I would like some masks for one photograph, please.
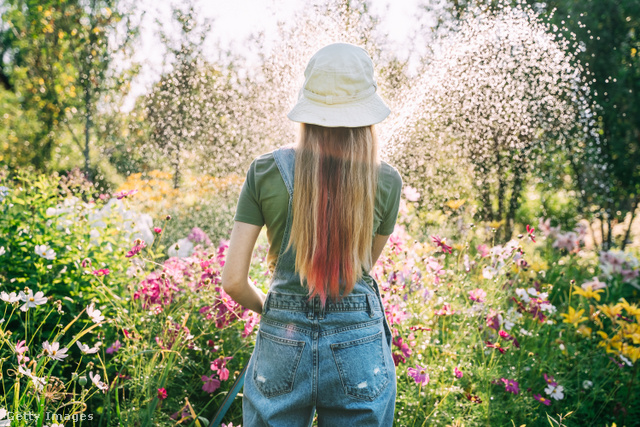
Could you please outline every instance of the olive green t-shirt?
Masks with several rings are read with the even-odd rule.
[[[267,225],[267,236],[270,246],[267,257],[268,264],[270,271],[274,271],[283,238],[286,223],[288,206],[288,194],[286,186],[273,157],[273,153],[269,152],[256,157],[249,167],[238,201],[234,220],[259,226]],[[399,209],[399,203],[403,181],[398,171],[392,166],[381,160],[374,213],[374,229],[376,234],[389,235],[393,233]]]

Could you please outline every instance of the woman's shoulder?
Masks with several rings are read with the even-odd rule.
[[[392,165],[381,159],[380,164],[380,175],[379,179],[384,183],[393,188],[398,189],[402,187],[403,183],[401,175],[397,169]]]

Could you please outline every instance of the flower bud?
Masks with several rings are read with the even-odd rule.
[[[86,376],[80,376],[78,379],[78,381],[79,385],[83,387],[87,384],[87,380]]]

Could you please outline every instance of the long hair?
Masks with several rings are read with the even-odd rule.
[[[362,276],[363,267],[367,272],[372,268],[371,252],[376,191],[380,162],[378,155],[377,137],[373,126],[352,128],[340,127],[326,127],[302,123],[300,131],[300,139],[296,147],[292,227],[287,249],[294,245],[296,252],[295,267],[302,283],[308,286],[310,299],[318,294],[324,307],[328,296],[335,302],[351,292],[355,284]]]

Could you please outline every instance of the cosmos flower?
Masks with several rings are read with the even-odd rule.
[[[36,245],[35,248],[35,253],[41,257],[48,260],[52,260],[56,258],[56,253],[50,248],[46,246],[48,245]]]
[[[201,378],[204,383],[202,387],[202,390],[208,393],[212,393],[220,387],[221,383],[219,379],[214,378],[213,374],[209,376],[203,375],[202,374]]]
[[[101,269],[95,270],[91,273],[97,276],[105,276],[110,274],[110,270],[106,268]]]
[[[429,376],[427,372],[426,373],[426,368],[420,366],[420,365],[416,364],[416,368],[409,367],[407,370],[409,375],[415,380],[416,384],[424,385],[428,384],[429,380]]]
[[[514,380],[509,379],[501,378],[501,380],[505,385],[505,390],[512,393],[517,395],[520,391],[518,382]]]
[[[10,304],[20,301],[22,299],[15,293],[17,292],[12,292],[8,294],[4,291],[0,293],[0,300]]]
[[[452,247],[446,244],[446,238],[442,238],[436,235],[432,235],[431,237],[434,243],[443,250],[444,253],[448,253],[451,254],[452,252]]]
[[[563,386],[559,385],[554,386],[550,384],[545,389],[545,393],[556,400],[560,400],[563,399],[564,395],[563,390]]]
[[[101,342],[99,342],[93,347],[92,348],[85,344],[83,344],[79,341],[76,342],[82,353],[87,354],[93,354],[98,352],[101,345]]]
[[[89,376],[93,384],[100,390],[104,393],[108,390],[108,385],[101,381],[101,377],[98,373],[94,375],[92,371],[89,371]]]
[[[21,311],[25,312],[29,309],[46,303],[48,299],[44,295],[43,291],[39,291],[34,295],[32,289],[28,289],[26,294],[22,291],[20,291],[19,296],[20,300],[26,303],[20,307]]]
[[[64,348],[60,349],[60,345],[58,341],[51,344],[46,340],[42,345],[46,355],[50,357],[51,359],[55,360],[60,361],[68,356],[67,352],[69,348]]]
[[[483,290],[479,288],[474,289],[468,292],[469,296],[472,301],[480,303],[484,302],[487,295],[487,293]]]
[[[105,319],[100,310],[96,309],[95,310],[95,305],[96,304],[92,303],[87,307],[86,311],[88,315],[94,323],[99,323],[103,321]]]
[[[116,352],[121,348],[121,344],[118,339],[112,345],[107,348],[106,353],[111,354],[112,354]]]
[[[144,241],[140,241],[140,243],[135,245],[134,246],[130,251],[129,250],[125,256],[125,257],[130,258],[140,253],[142,249],[146,247],[146,243]]]
[[[534,234],[535,228],[531,227],[528,223],[526,226],[526,231],[530,239],[535,243],[535,236]]]
[[[541,396],[541,394],[536,394],[532,397],[536,400],[548,406],[550,405],[551,401]]]
[[[167,398],[168,396],[168,394],[165,388],[158,388],[157,392],[157,396],[159,400],[163,400]]]
[[[463,377],[464,374],[463,373],[458,367],[455,367],[454,370],[454,376],[459,379]]]

